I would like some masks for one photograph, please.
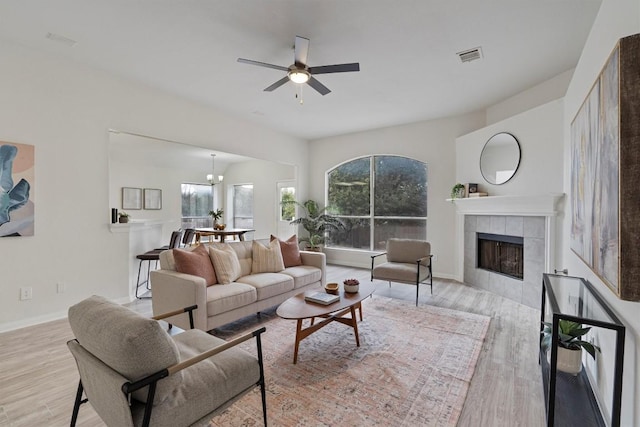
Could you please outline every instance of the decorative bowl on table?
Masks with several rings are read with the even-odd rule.
[[[344,291],[347,293],[357,293],[359,290],[359,281],[356,279],[347,279],[343,281]]]
[[[325,291],[330,294],[334,294],[337,295],[339,291],[339,287],[338,283],[327,283],[325,286]]]

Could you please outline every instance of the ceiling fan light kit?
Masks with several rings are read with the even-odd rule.
[[[300,36],[296,36],[294,50],[294,64],[288,67],[271,64],[242,58],[238,58],[237,62],[285,71],[288,72],[286,76],[264,89],[264,91],[270,92],[290,81],[298,84],[302,84],[306,83],[319,93],[324,96],[332,91],[329,89],[312,76],[318,74],[340,73],[345,72],[356,72],[360,70],[359,63],[340,64],[314,67],[308,67],[307,63],[307,59],[309,48],[309,39]]]
[[[310,74],[308,71],[304,70],[292,69],[292,70],[288,72],[288,76],[291,81],[298,84],[302,84],[307,82],[310,78]]]

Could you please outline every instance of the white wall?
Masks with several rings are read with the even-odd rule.
[[[570,149],[570,125],[619,38],[640,32],[640,0],[604,0],[588,39],[567,91],[564,106],[564,191],[570,195],[571,154]],[[640,303],[621,301],[609,289],[570,249],[569,238],[570,238],[571,212],[567,212],[564,219],[562,239],[562,266],[568,268],[570,275],[584,277],[592,283],[613,308],[616,313],[627,326],[623,389],[622,426],[640,426],[640,374],[638,356],[640,352],[640,317],[639,313]],[[612,378],[611,366],[613,354],[612,343],[603,336],[597,336],[597,340],[603,346],[602,351],[603,362],[597,367],[588,359],[591,369],[597,371],[596,377],[603,380],[600,386],[605,395],[605,404],[610,404],[610,392],[604,384]]]
[[[428,203],[427,238],[431,243],[434,256],[434,275],[438,277],[453,278],[454,268],[454,226],[455,208],[451,203],[446,201],[455,182],[455,139],[459,136],[484,126],[484,113],[476,113],[458,117],[421,122],[316,140],[310,143],[309,188],[309,196],[317,201],[325,202],[325,175],[328,170],[343,162],[366,155],[400,155],[427,162],[428,184]],[[333,250],[325,248],[328,262],[370,268],[370,253],[361,251]]]
[[[561,100],[556,100],[488,126],[456,139],[456,182],[465,183],[478,183],[480,192],[487,192],[490,196],[558,193],[563,192],[562,176],[563,139],[562,120],[563,104]],[[490,184],[485,181],[480,170],[480,155],[486,141],[498,132],[507,132],[513,134],[519,142],[521,149],[521,159],[519,168],[511,180],[501,185]]]
[[[564,97],[568,86],[575,69],[571,69],[551,78],[537,85],[519,93],[505,100],[486,109],[487,124],[492,124],[526,111],[538,106]]]
[[[255,239],[268,239],[271,234],[277,235],[277,215],[279,207],[277,189],[277,181],[295,180],[295,170],[294,166],[256,160],[230,165],[225,174],[225,186],[228,195],[233,185],[248,184],[253,184],[253,202]],[[228,224],[232,224],[232,207],[228,199],[225,208],[225,217]]]
[[[297,165],[306,170],[308,159],[308,143],[150,88],[0,40],[0,140],[34,145],[37,200],[35,215],[35,237],[0,238],[0,266],[3,276],[0,285],[0,331],[7,330],[64,316],[69,306],[94,293],[116,299],[127,298],[128,240],[126,233],[109,232],[108,159],[108,128],[156,136],[216,150]],[[19,287],[33,287],[33,300],[18,301]],[[56,294],[56,282],[66,283],[66,293]],[[298,187],[306,190],[305,176],[299,178]]]

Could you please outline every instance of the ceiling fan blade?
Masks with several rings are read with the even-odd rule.
[[[360,71],[359,63],[350,63],[346,64],[341,64],[324,66],[310,67],[308,71],[312,74],[326,74],[330,73],[351,72],[355,72]]]
[[[279,70],[284,71],[290,71],[287,67],[271,64],[266,63],[242,58],[238,58],[237,61],[238,62],[253,65],[270,68]]]
[[[329,89],[313,77],[310,77],[308,81],[307,82],[312,88],[319,92],[323,96],[331,92],[331,90]]]
[[[295,41],[295,64],[299,66],[306,66],[308,57],[309,43],[309,39],[300,36],[296,36]]]
[[[274,90],[288,82],[289,80],[288,76],[285,76],[285,77],[279,80],[273,84],[268,87],[264,89],[264,91],[268,91],[270,92]]]

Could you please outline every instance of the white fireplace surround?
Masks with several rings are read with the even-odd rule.
[[[544,217],[545,225],[544,271],[549,273],[552,269],[556,243],[556,219],[560,212],[560,205],[564,197],[564,193],[551,193],[547,194],[520,196],[493,196],[457,199],[453,200],[457,210],[456,221],[456,236],[455,249],[457,256],[454,279],[460,282],[464,282],[464,263],[465,215],[514,216],[520,216],[524,217],[531,216]]]

